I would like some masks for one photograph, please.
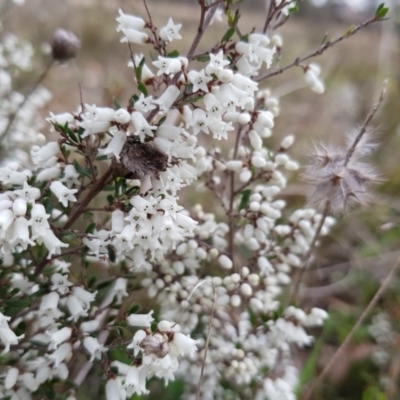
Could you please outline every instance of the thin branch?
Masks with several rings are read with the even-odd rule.
[[[348,38],[352,36],[361,29],[362,29],[379,20],[375,16],[361,24],[348,30],[345,34],[331,41],[328,41],[321,45],[318,49],[306,56],[296,58],[293,62],[289,64],[284,67],[277,69],[264,75],[254,79],[257,83],[273,76],[281,74],[288,69],[293,67],[298,66],[303,62],[309,59],[322,54],[329,48],[335,45],[343,40]]]
[[[91,201],[104,187],[108,182],[112,176],[114,168],[111,164],[106,172],[96,181],[89,192],[84,199],[80,202],[76,203],[74,208],[72,209],[70,214],[68,220],[62,228],[64,230],[69,229],[80,215],[83,213],[87,206]]]
[[[207,353],[208,351],[211,334],[211,329],[212,323],[214,316],[216,297],[216,291],[215,286],[213,282],[211,282],[213,289],[213,301],[212,306],[209,323],[208,325],[207,338],[205,343],[204,354],[199,381],[197,390],[196,395],[196,400],[200,399],[200,391],[204,373],[204,369],[206,362]]]
[[[331,368],[336,362],[347,346],[352,338],[354,334],[360,326],[364,321],[370,312],[377,303],[389,285],[396,270],[400,262],[400,258],[398,258],[396,262],[392,267],[389,273],[368,305],[360,316],[355,324],[333,356],[326,365],[316,380],[309,389],[303,398],[303,400],[307,400],[312,399],[311,395],[312,395],[314,391],[320,384]]]
[[[201,8],[201,12],[199,24],[197,33],[190,47],[186,57],[190,61],[193,57],[193,55],[205,31],[210,23],[212,18],[217,10],[219,3],[218,1],[206,7],[205,0],[204,0],[198,0]]]
[[[345,168],[348,164],[355,151],[358,144],[362,138],[365,133],[370,122],[371,122],[375,115],[385,96],[387,87],[387,81],[386,79],[383,83],[382,89],[378,100],[368,115],[363,125],[358,134],[355,138],[347,153],[346,158],[344,164]]]

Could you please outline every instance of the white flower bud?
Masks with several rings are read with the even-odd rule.
[[[159,331],[163,332],[167,332],[170,331],[172,326],[170,322],[166,320],[163,320],[159,322],[157,326]]]
[[[244,112],[240,114],[237,120],[238,123],[242,125],[244,125],[250,122],[251,118],[250,114],[248,113]]]
[[[284,168],[289,171],[295,171],[299,169],[299,164],[297,162],[290,160],[284,164]]]
[[[240,296],[235,294],[236,295],[231,296],[231,305],[234,307],[239,307],[241,304],[241,300]]]
[[[261,157],[255,156],[253,156],[251,160],[253,166],[257,168],[261,168],[266,166],[267,163],[265,159]]]
[[[238,160],[231,160],[226,163],[226,168],[229,170],[237,172],[243,168],[243,164],[242,161]]]
[[[27,208],[27,204],[25,200],[21,198],[17,198],[13,203],[13,212],[15,216],[22,216],[26,214]]]
[[[259,275],[252,273],[253,274],[249,274],[247,279],[251,286],[256,286],[260,283],[260,279]]]
[[[131,119],[131,117],[130,113],[126,110],[122,108],[119,109],[114,112],[114,120],[119,123],[124,124],[129,123]]]
[[[208,254],[209,254],[209,255],[212,259],[216,258],[219,254],[219,252],[216,248],[212,248],[212,250],[211,248]]]
[[[4,384],[5,389],[9,390],[10,389],[14,386],[18,379],[19,374],[19,370],[17,368],[13,367],[7,371],[7,373],[6,378]]]
[[[282,141],[280,145],[281,148],[286,150],[291,147],[294,142],[295,137],[293,136],[295,135],[287,135]]]
[[[251,287],[248,283],[243,283],[240,288],[240,291],[243,295],[248,297],[252,295],[253,293],[253,291]]]
[[[245,169],[240,173],[239,178],[239,180],[244,183],[249,182],[252,176],[251,170]]]
[[[220,265],[225,269],[231,269],[233,267],[233,263],[231,259],[225,255],[221,255],[218,259]]]
[[[254,130],[251,130],[249,133],[249,137],[251,145],[255,150],[261,150],[262,146],[262,140],[258,133]]]

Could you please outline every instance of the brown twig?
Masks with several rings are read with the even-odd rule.
[[[367,127],[374,117],[385,96],[387,87],[387,81],[386,79],[383,83],[382,89],[378,100],[368,115],[360,131],[355,138],[347,153],[346,158],[344,164],[345,168],[348,164],[355,151],[358,144],[367,130]]]
[[[202,363],[200,376],[197,390],[196,395],[196,400],[200,399],[200,392],[202,380],[203,380],[204,370],[206,362],[207,353],[208,351],[211,334],[211,329],[212,323],[214,316],[216,297],[216,291],[215,286],[213,282],[211,282],[213,289],[213,299],[212,306],[209,323],[208,326],[207,334],[207,338],[205,344],[203,361]]]
[[[354,334],[360,326],[364,321],[372,309],[377,303],[380,298],[383,294],[390,283],[395,272],[400,262],[400,258],[398,258],[396,262],[392,267],[389,273],[368,305],[362,313],[355,324],[333,356],[325,366],[319,376],[308,390],[303,398],[301,399],[306,400],[312,399],[311,395],[312,395],[315,389],[319,386],[323,379],[327,374],[338,359],[349,343],[352,338]]]
[[[211,4],[207,6],[205,3],[205,0],[198,0],[200,5],[201,9],[200,19],[198,28],[197,33],[190,47],[186,57],[189,61],[192,60],[195,51],[206,29],[210,23],[212,18],[216,11],[219,3],[218,1]]]
[[[379,20],[375,17],[374,17],[350,29],[343,35],[333,40],[323,43],[319,48],[308,55],[303,57],[296,58],[293,62],[289,64],[284,67],[277,69],[264,75],[254,79],[257,83],[273,76],[281,74],[285,71],[293,67],[298,66],[303,62],[309,59],[322,54],[329,48],[335,45],[345,39],[349,38],[361,29],[366,27],[375,22]]]

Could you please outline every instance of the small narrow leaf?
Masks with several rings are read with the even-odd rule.
[[[241,201],[239,207],[239,211],[247,207],[247,205],[248,205],[251,193],[251,191],[252,190],[248,189],[241,192],[242,196]]]
[[[210,56],[208,55],[200,55],[202,56],[198,56],[196,59],[197,61],[202,62],[209,62],[210,60]]]
[[[73,162],[73,164],[75,168],[80,174],[85,176],[89,178],[91,178],[91,174],[90,173],[87,169],[83,167],[74,159]]]
[[[145,85],[142,82],[138,84],[138,90],[142,93],[147,97],[148,95],[148,91]]]
[[[230,40],[234,34],[235,32],[235,27],[230,27],[232,28],[229,28],[222,38],[221,41],[222,42],[226,42]]]
[[[121,106],[115,98],[113,98],[113,102],[116,109],[117,110],[121,108]]]
[[[386,8],[384,3],[381,3],[378,7],[375,14],[375,18],[378,20],[379,20],[383,19],[386,15],[388,13],[389,9],[387,6]]]
[[[170,58],[175,58],[179,57],[180,53],[176,50],[173,51],[167,54],[167,57]]]
[[[94,222],[92,223],[87,227],[85,232],[89,234],[89,233],[93,233],[96,226],[96,225]]]

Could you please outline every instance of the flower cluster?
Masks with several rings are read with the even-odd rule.
[[[125,106],[115,101],[115,108],[83,103],[75,111],[49,115],[48,126],[59,137],[45,144],[32,121],[36,94],[25,101],[18,131],[30,145],[29,157],[18,157],[0,167],[0,253],[4,300],[0,307],[0,339],[5,359],[15,361],[5,367],[0,386],[0,396],[20,399],[46,396],[46,385],[62,380],[63,397],[75,400],[75,389],[100,365],[102,384],[107,400],[120,400],[149,393],[146,382],[157,377],[167,384],[179,375],[185,378],[185,398],[192,399],[199,385],[202,399],[224,399],[233,392],[242,398],[294,399],[300,374],[293,360],[293,347],[312,346],[313,338],[306,329],[321,326],[329,314],[317,307],[307,311],[282,302],[282,295],[288,292],[294,274],[301,275],[320,236],[326,235],[336,220],[309,207],[291,210],[282,196],[289,175],[300,168],[289,152],[296,138],[290,133],[277,140],[272,136],[281,107],[272,88],[261,88],[262,76],[280,56],[283,43],[280,35],[267,36],[268,27],[242,34],[235,27],[239,16],[233,17],[227,1],[225,12],[231,29],[206,55],[193,56],[204,29],[216,14],[216,5],[204,5],[198,36],[186,57],[171,49],[171,42],[181,38],[181,26],[171,19],[159,30],[150,21],[119,11],[117,31],[123,35],[121,42],[152,46],[157,53],[150,65],[145,51],[131,55],[130,66],[135,69],[136,89]],[[367,176],[358,171],[366,166],[360,161],[369,146],[352,149],[352,161],[319,147],[316,168],[305,170],[323,196],[332,195],[333,180],[342,182],[335,188],[340,208],[349,196],[363,197]],[[17,57],[17,45],[3,44],[17,58],[9,61],[0,50],[0,100],[5,99],[7,113],[0,112],[0,126],[6,126],[22,99],[12,91],[11,76],[4,68],[30,64]],[[70,32],[58,31],[53,42],[53,60],[64,61],[75,56],[80,41]],[[322,94],[324,87],[315,64],[304,66],[298,63],[311,90]],[[293,1],[275,1],[278,18],[289,14]],[[152,311],[141,298],[152,299]],[[201,63],[193,70],[191,63],[195,58]],[[195,196],[197,204],[188,205]]]

